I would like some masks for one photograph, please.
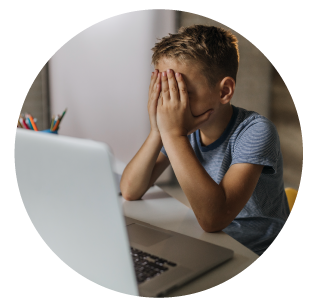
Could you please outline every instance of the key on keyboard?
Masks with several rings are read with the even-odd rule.
[[[156,276],[168,270],[168,266],[174,267],[177,266],[176,263],[174,263],[142,251],[131,247],[131,254],[134,264],[138,284],[140,284],[147,280]]]

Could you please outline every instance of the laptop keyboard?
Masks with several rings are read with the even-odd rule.
[[[177,266],[177,264],[158,257],[140,250],[131,247],[131,255],[133,260],[138,284],[140,284],[149,279],[161,274],[162,273],[169,270],[169,267],[173,267]]]

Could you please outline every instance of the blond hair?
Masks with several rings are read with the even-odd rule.
[[[232,77],[236,82],[236,78],[239,62],[239,58],[238,41],[236,37],[228,31],[214,26],[196,25],[188,27],[181,27],[177,34],[169,34],[169,36],[163,37],[152,49],[153,53],[152,60],[152,64],[156,65],[162,57],[176,59],[181,62],[195,61],[200,64],[203,72],[211,85],[215,84],[220,80],[227,76]]]

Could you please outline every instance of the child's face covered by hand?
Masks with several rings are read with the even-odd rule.
[[[155,67],[162,74],[161,81],[161,104],[163,103],[172,105],[174,103],[174,112],[166,113],[164,121],[165,121],[161,128],[173,128],[173,124],[177,122],[179,128],[175,128],[177,133],[192,133],[208,120],[210,120],[221,104],[220,99],[220,94],[217,94],[217,86],[211,87],[202,71],[201,70],[199,65],[193,62],[189,63],[180,63],[174,59],[162,58]],[[187,110],[184,108],[187,106],[181,107],[181,103],[186,104],[185,99],[189,106]],[[175,107],[177,104],[180,106],[177,111]]]

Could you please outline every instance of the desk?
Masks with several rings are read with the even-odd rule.
[[[139,220],[158,227],[180,233],[198,239],[228,248],[234,250],[234,255],[232,259],[210,271],[204,275],[168,294],[169,297],[178,296],[194,293],[208,289],[226,281],[238,274],[254,262],[259,256],[223,232],[211,233],[204,232],[198,223],[193,211],[181,202],[172,197],[157,186],[153,186],[143,197],[142,200],[134,201],[126,201],[122,198],[123,209],[126,216]]]

